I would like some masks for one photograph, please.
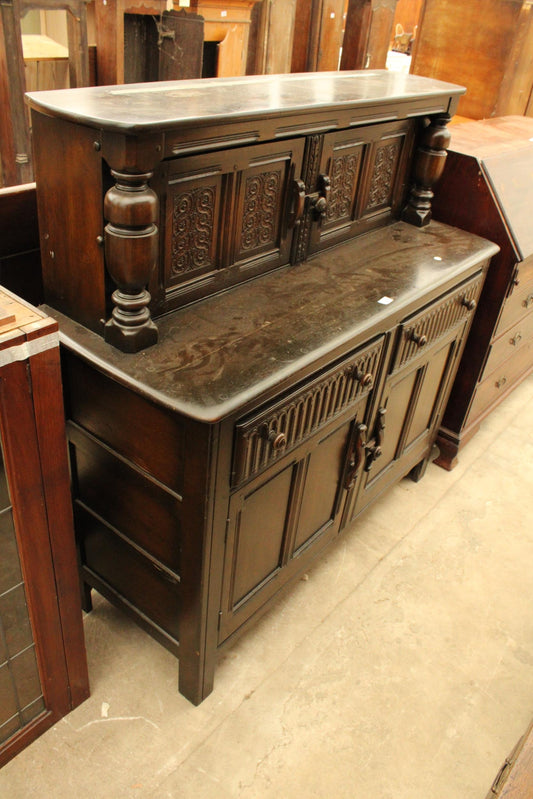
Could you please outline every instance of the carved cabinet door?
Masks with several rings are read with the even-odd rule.
[[[398,216],[405,195],[407,159],[412,140],[412,123],[404,121],[366,126],[324,135],[320,158],[315,159],[314,175],[311,158],[308,162],[307,182],[313,183],[315,189],[323,198],[312,212],[316,221],[311,234],[310,251],[316,251],[382,223],[384,216]]]
[[[423,468],[430,452],[435,430],[440,421],[451,384],[450,379],[475,308],[482,278],[477,276],[420,312],[408,318],[399,326],[396,345],[389,368],[389,373],[372,422],[369,426],[365,448],[365,477],[361,482],[358,496],[351,499],[346,521],[350,521],[390,485],[419,466]]]
[[[159,298],[159,310],[168,310],[275,268],[289,261],[292,231],[287,222],[292,184],[300,176],[305,139],[293,140],[239,148],[204,155],[178,158],[167,163],[163,175],[158,178],[163,183],[158,192],[162,199],[161,218],[163,255],[160,260],[164,271],[160,278],[160,285],[151,286],[152,295]]]
[[[219,642],[223,641],[275,594],[290,577],[303,568],[311,556],[338,532],[343,504],[346,495],[343,478],[353,436],[352,431],[363,418],[366,404],[364,399],[358,406],[356,416],[333,423],[294,453],[283,458],[272,468],[234,494],[230,501],[219,634]]]

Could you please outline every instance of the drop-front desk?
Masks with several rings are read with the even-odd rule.
[[[269,606],[282,587],[297,577],[332,539],[388,487],[409,473],[418,480],[430,455],[494,245],[474,235],[431,220],[432,187],[443,169],[448,138],[446,124],[463,90],[456,86],[409,75],[367,71],[178,82],[46,92],[30,95],[47,312],[60,322],[76,528],[87,608],[92,587],[123,608],[179,658],[180,691],[196,704],[212,690],[217,652]]]

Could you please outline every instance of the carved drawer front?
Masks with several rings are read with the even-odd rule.
[[[310,380],[302,387],[255,415],[238,423],[236,427],[232,485],[237,486],[265,468],[309,437],[371,390],[377,373],[384,340],[383,336],[318,377]]]
[[[303,138],[288,141],[246,147],[203,155],[180,158],[169,162],[167,169],[165,198],[161,216],[164,229],[163,283],[165,292],[163,310],[178,306],[288,262],[292,232],[286,225],[288,195],[294,180],[300,176],[304,145]]]
[[[400,327],[400,337],[395,356],[392,371],[396,371],[421,353],[421,350],[435,342],[456,326],[464,322],[475,310],[478,296],[481,288],[483,276],[478,275],[455,290],[436,301],[423,311],[407,319]]]
[[[529,312],[533,310],[533,256],[530,257],[518,265],[514,277],[509,295],[506,300],[495,333],[496,337],[506,330],[518,320]]]

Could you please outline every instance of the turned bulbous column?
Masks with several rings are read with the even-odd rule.
[[[104,334],[105,340],[124,352],[137,352],[157,342],[158,336],[157,328],[151,318],[149,309],[150,295],[146,288],[157,262],[158,252],[158,230],[156,224],[158,217],[158,199],[156,193],[147,185],[152,173],[129,174],[111,170],[116,183],[104,196],[104,215],[107,221],[105,228],[105,248],[106,268],[117,286],[112,295],[114,306],[111,317],[105,325]]]
[[[432,188],[441,176],[443,171],[451,136],[446,126],[450,119],[448,113],[433,119],[423,132],[420,143],[415,154],[412,178],[413,182],[411,187],[409,201],[402,214],[403,220],[420,227],[427,225],[431,219],[431,201],[434,195]]]

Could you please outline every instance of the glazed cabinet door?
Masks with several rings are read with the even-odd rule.
[[[380,338],[289,394],[239,422],[235,429],[234,460],[232,478],[233,490],[229,503],[219,637],[221,643],[252,615],[296,573],[304,568],[313,556],[338,530],[346,496],[362,472],[362,433],[376,375],[380,367],[383,342]]]
[[[289,259],[292,231],[287,221],[289,215],[290,191],[294,180],[300,177],[304,145],[303,138],[200,155],[178,158],[165,163],[156,187],[161,200],[161,274],[151,287],[151,293],[157,300],[159,312],[166,311],[287,263]]]

